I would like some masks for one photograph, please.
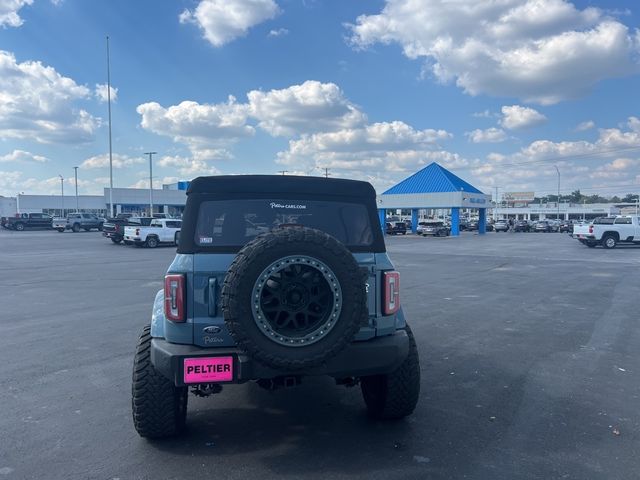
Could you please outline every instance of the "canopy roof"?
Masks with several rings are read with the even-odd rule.
[[[381,195],[404,194],[436,193],[455,192],[465,192],[482,194],[482,192],[435,162],[434,162],[387,190]]]

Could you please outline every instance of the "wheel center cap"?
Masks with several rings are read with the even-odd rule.
[[[282,299],[283,303],[291,308],[296,309],[300,309],[304,307],[308,304],[308,300],[309,296],[307,289],[302,285],[297,283],[293,283],[286,286],[284,290]]]

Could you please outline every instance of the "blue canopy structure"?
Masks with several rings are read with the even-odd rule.
[[[451,209],[452,235],[459,235],[459,216],[460,208],[475,208],[479,210],[479,233],[484,234],[486,230],[486,209],[491,203],[491,196],[483,193],[478,189],[435,162],[429,165],[392,187],[377,197],[380,217],[384,225],[387,209],[412,209],[412,226],[414,233],[417,226],[419,209]]]

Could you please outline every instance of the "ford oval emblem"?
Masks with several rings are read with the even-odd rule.
[[[206,334],[218,334],[221,332],[221,328],[218,326],[208,326],[203,329],[203,333]]]

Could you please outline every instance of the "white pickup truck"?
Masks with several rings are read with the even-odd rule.
[[[147,226],[125,226],[124,233],[124,243],[129,245],[146,246],[150,248],[154,248],[163,243],[176,244],[178,243],[181,227],[181,220],[177,219],[155,219]]]
[[[618,243],[635,244],[640,244],[640,232],[639,215],[629,216],[601,217],[596,219],[590,224],[586,225],[574,226],[573,237],[585,245],[591,248],[601,245],[605,248],[610,249],[614,248]]]

